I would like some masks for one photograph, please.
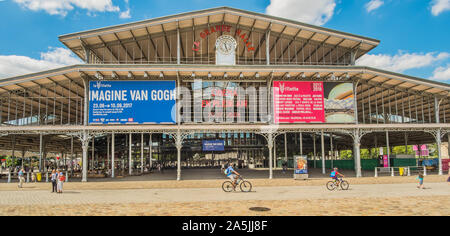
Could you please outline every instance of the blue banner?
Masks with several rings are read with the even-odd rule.
[[[223,151],[226,149],[224,148],[225,144],[224,140],[203,140],[203,151]]]
[[[175,81],[91,81],[89,95],[89,124],[151,124],[172,123],[176,123],[176,85]]]

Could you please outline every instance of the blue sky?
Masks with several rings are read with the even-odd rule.
[[[226,1],[210,0],[167,0],[163,1],[149,0],[0,0],[0,27],[2,34],[0,41],[0,78],[62,66],[80,62],[74,56],[65,50],[63,45],[58,40],[59,35],[92,29],[185,12],[221,6],[227,6],[289,18],[338,30],[374,38],[381,40],[380,45],[357,63],[370,66],[443,82],[450,83],[450,0],[289,0],[230,0]]]

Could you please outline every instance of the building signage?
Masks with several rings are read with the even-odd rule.
[[[231,26],[227,25],[215,25],[217,26],[212,26],[200,32],[200,38],[202,39],[200,40],[195,41],[192,50],[196,52],[200,51],[201,47],[201,40],[203,40],[207,40],[207,38],[211,35],[215,33],[231,33],[233,32],[236,37],[240,38],[242,42],[245,46],[246,47],[248,52],[253,52],[256,50],[252,43],[250,39],[250,35],[248,35],[240,29],[233,30]]]
[[[162,123],[175,123],[176,87],[175,81],[91,81],[89,95],[89,124],[139,124]]]
[[[353,84],[351,83],[321,82],[288,81],[274,81],[273,85],[274,123],[355,123]]]
[[[203,140],[203,151],[223,151],[225,150],[224,145],[225,147],[225,143],[224,140]]]

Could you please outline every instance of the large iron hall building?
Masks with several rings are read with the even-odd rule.
[[[448,140],[450,128],[449,85],[373,68],[354,65],[355,61],[376,47],[380,42],[375,39],[306,24],[286,19],[225,7],[220,7],[59,36],[61,42],[86,63],[0,80],[0,149],[18,159],[26,166],[32,164],[42,172],[48,170],[54,162],[53,157],[58,157],[60,169],[81,166],[80,175],[85,182],[94,170],[106,170],[109,177],[145,173],[151,165],[164,164],[177,170],[177,180],[182,179],[183,169],[204,166],[219,166],[228,161],[245,168],[267,168],[267,178],[273,178],[274,168],[295,155],[307,155],[311,168],[319,168],[324,172],[331,167],[328,161],[338,159],[338,151],[351,150],[356,176],[362,177],[361,149],[410,145],[435,144],[439,147]],[[438,170],[441,175],[443,170],[441,149],[437,148],[439,159]],[[384,154],[390,155],[391,150],[387,147]]]

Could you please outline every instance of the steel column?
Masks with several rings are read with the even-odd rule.
[[[272,150],[274,146],[273,134],[269,132],[267,140],[268,144],[269,154],[269,179],[273,179],[273,165],[272,160],[273,162]]]
[[[141,173],[144,173],[144,135],[145,134],[141,133]]]
[[[129,148],[129,174],[131,177],[132,173],[133,164],[132,161],[132,133],[129,133],[129,140],[128,144]]]
[[[324,137],[324,132],[325,131],[321,130],[321,148],[322,156],[321,154],[322,158],[322,174],[325,174],[326,173],[326,169],[325,166],[326,168],[325,154]]]
[[[111,178],[115,178],[115,133],[113,132],[111,136]]]

